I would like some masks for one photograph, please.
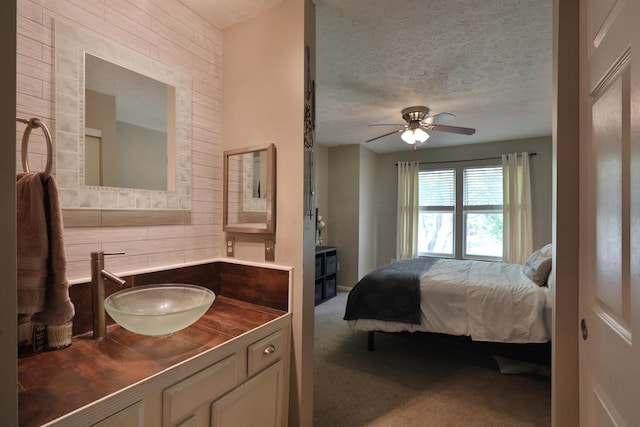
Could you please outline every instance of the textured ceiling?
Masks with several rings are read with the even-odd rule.
[[[399,112],[407,106],[427,105],[433,115],[444,111],[458,116],[441,124],[477,128],[476,134],[471,136],[432,132],[425,146],[434,147],[551,135],[552,115],[552,0],[316,0],[317,29],[316,50],[316,141],[323,145],[364,144],[365,140],[392,131],[394,127],[370,127],[366,124],[385,123],[404,123]],[[397,151],[413,148],[400,140],[399,133],[365,144],[375,152]]]
[[[371,127],[366,125],[380,123],[404,123],[399,112],[406,106],[424,105],[431,109],[431,115],[446,111],[457,116],[441,124],[477,128],[476,134],[470,136],[431,131],[431,137],[423,147],[434,147],[515,139],[551,135],[552,119],[552,0],[314,0],[316,8],[316,141],[323,145],[362,144],[377,152],[412,150],[396,133],[365,145],[366,140],[393,130],[393,127]],[[258,14],[283,0],[180,0],[217,27],[223,29]]]
[[[220,29],[224,29],[245,20],[257,15],[266,10],[278,4],[283,2],[283,0],[180,0],[180,2],[187,6],[216,27]]]

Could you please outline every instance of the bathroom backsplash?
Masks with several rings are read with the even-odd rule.
[[[289,271],[218,261],[200,264],[122,277],[126,282],[126,287],[152,284],[173,283],[183,283],[203,286],[213,290],[216,294],[288,312],[289,306]],[[92,308],[90,283],[79,283],[70,287],[70,297],[75,306],[76,312],[73,322],[73,335],[77,336],[92,331]],[[105,288],[105,296],[118,291],[119,287],[110,281],[106,281]],[[114,324],[113,320],[107,315],[107,324]]]

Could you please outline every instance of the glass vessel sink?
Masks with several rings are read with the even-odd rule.
[[[200,286],[184,284],[161,284],[131,287],[114,293],[105,299],[104,306],[107,313],[122,327],[132,332],[144,335],[157,336],[166,336],[189,326],[199,319],[211,306],[215,298],[214,292],[206,288]]]

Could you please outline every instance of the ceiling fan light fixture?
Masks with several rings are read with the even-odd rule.
[[[427,131],[432,131],[447,132],[457,134],[472,135],[476,132],[476,128],[469,128],[454,126],[440,125],[437,121],[454,118],[454,114],[442,112],[433,116],[429,116],[429,108],[424,106],[416,106],[406,108],[402,110],[402,117],[407,123],[403,125],[397,124],[392,124],[370,125],[371,126],[394,126],[398,129],[367,140],[364,142],[370,142],[396,133],[401,131],[401,139],[408,144],[413,145],[415,150],[415,143],[423,143],[429,139],[430,135]]]
[[[405,130],[401,135],[401,139],[408,144],[415,144],[416,142],[423,143],[429,138],[429,134],[420,128],[419,128]]]
[[[401,139],[408,144],[415,144],[416,140],[413,130],[407,129],[401,135]]]
[[[416,141],[422,143],[426,141],[430,136],[429,134],[422,129],[418,128],[414,130],[414,137]]]

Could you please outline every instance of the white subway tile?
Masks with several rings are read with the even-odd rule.
[[[72,27],[90,30],[162,63],[189,78],[191,102],[184,107],[192,114],[192,128],[185,130],[192,143],[191,152],[180,155],[180,160],[190,162],[193,206],[190,225],[143,227],[68,228],[65,232],[65,248],[67,256],[67,277],[71,280],[90,276],[89,255],[93,250],[124,251],[128,255],[108,258],[107,265],[116,272],[171,265],[213,258],[220,255],[222,164],[221,141],[221,75],[222,33],[179,2],[166,2],[118,0],[67,0],[47,1],[35,0],[18,4],[17,65],[17,114],[27,117],[41,117],[54,133],[56,128],[61,132],[55,142],[60,150],[55,167],[60,199],[69,202],[74,201],[78,206],[97,208],[104,202],[81,190],[67,190],[77,179],[77,137],[67,138],[77,132],[78,118],[59,115],[57,124],[53,118],[55,105],[53,93],[54,59],[55,49],[53,40],[55,20],[62,19],[72,25],[68,38],[76,37]],[[186,199],[177,197],[131,200],[130,193],[115,191],[106,195],[109,206],[128,206],[134,203],[139,207],[159,206],[163,204],[168,208],[188,207]],[[31,169],[41,168],[46,160],[46,150],[43,137],[34,129],[28,155]],[[56,85],[68,85],[69,91],[77,93],[77,68],[66,68],[63,62],[58,65]],[[20,151],[21,127],[16,126],[16,169],[21,172]],[[58,101],[79,105],[75,95]],[[76,55],[73,49],[66,55]]]

